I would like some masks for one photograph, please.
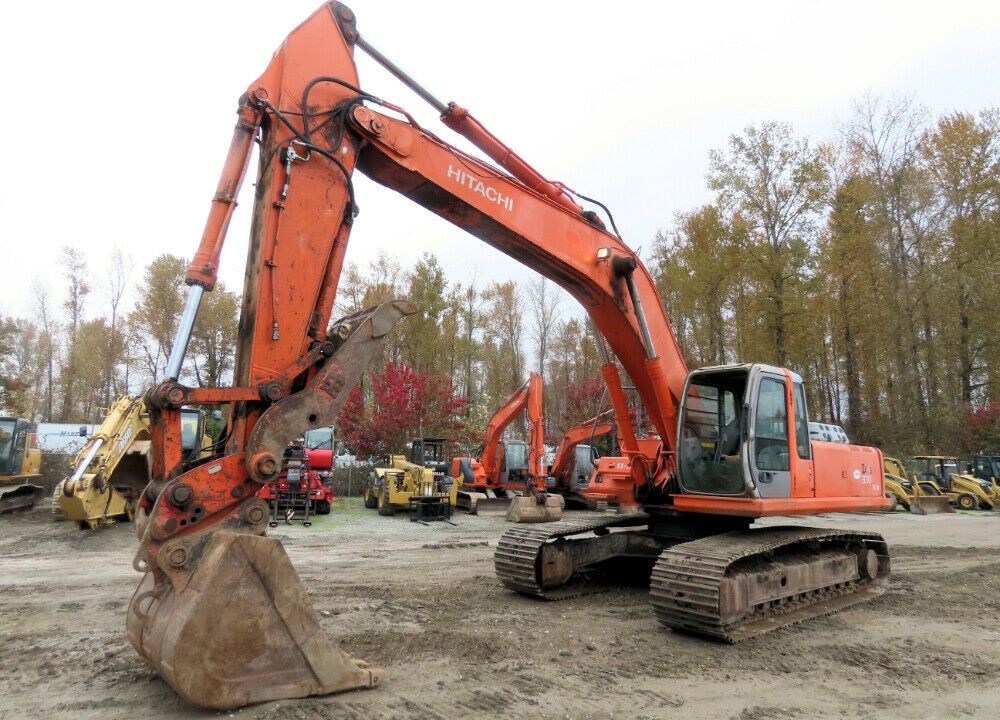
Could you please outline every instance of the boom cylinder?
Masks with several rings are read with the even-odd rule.
[[[93,444],[85,457],[78,466],[68,481],[74,482],[80,479],[100,448],[104,442],[103,438],[98,438]]]

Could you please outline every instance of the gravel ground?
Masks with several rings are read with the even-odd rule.
[[[524,598],[503,589],[493,574],[492,553],[506,525],[503,519],[456,515],[453,523],[416,524],[401,517],[381,518],[351,499],[310,527],[282,526],[270,533],[283,542],[303,581],[325,631],[350,654],[386,671],[380,687],[325,697],[266,703],[224,713],[192,709],[133,652],[124,632],[125,610],[140,576],[130,567],[137,543],[129,524],[89,533],[53,520],[45,509],[0,519],[0,718],[179,718],[183,717],[404,719],[511,718],[594,720],[616,718],[911,718],[1000,717],[1000,513],[975,513],[919,517],[900,512],[889,515],[834,515],[790,522],[880,531],[889,543],[894,565],[889,592],[875,601],[731,646],[673,633],[654,621],[644,588],[624,589],[551,603]]]

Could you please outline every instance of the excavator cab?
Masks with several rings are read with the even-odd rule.
[[[801,461],[810,462],[812,457],[804,389],[801,377],[777,367],[754,364],[704,369],[692,372],[687,383],[682,403],[678,447],[678,465],[681,488],[688,493],[719,495],[741,495],[759,498],[786,498],[792,495],[793,477]]]
[[[571,468],[567,474],[569,491],[579,494],[588,487],[600,456],[596,448],[592,445],[579,444],[573,450],[574,454],[571,463]]]
[[[41,453],[35,445],[35,437],[34,426],[25,419],[4,416],[0,420],[0,513],[31,508],[44,494],[43,488],[35,482],[40,476]]]
[[[198,408],[182,408],[181,413],[181,441],[185,463],[191,463],[202,457],[207,457],[210,453],[211,438],[207,437],[205,431],[205,413]]]
[[[510,487],[515,488],[519,487],[528,488],[530,481],[530,474],[529,453],[527,443],[515,440],[500,441],[497,448],[499,473],[499,484],[503,487]]]

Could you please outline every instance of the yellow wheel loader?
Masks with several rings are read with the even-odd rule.
[[[36,446],[36,436],[33,425],[27,420],[14,417],[0,417],[0,513],[21,510],[31,509],[44,495],[44,489],[36,483],[40,477],[41,452]]]
[[[412,521],[448,520],[456,504],[457,494],[462,483],[460,478],[453,478],[447,473],[449,461],[447,440],[442,438],[419,438],[410,442],[408,455],[391,455],[386,467],[376,467],[366,480],[364,491],[364,507],[377,509],[378,515],[391,516],[398,510],[407,510]]]
[[[135,500],[151,479],[151,449],[149,417],[142,398],[124,394],[114,402],[101,425],[71,461],[71,474],[56,486],[53,498],[61,511],[56,518],[76,521],[83,530],[132,519]],[[184,409],[182,413],[182,443],[188,463],[200,457],[211,444],[211,438],[204,434],[204,413],[195,409]]]

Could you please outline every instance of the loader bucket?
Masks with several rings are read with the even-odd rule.
[[[202,708],[231,709],[257,702],[317,695],[376,685],[382,671],[370,669],[333,645],[323,633],[301,583],[280,542],[272,538],[219,530],[209,533],[197,552],[191,552],[180,576],[147,571],[130,604],[127,617],[127,634],[136,651],[187,701]]]
[[[913,498],[910,507],[911,513],[921,515],[941,514],[946,513],[953,513],[956,511],[950,504],[947,496],[920,495]]]
[[[555,522],[562,519],[564,500],[561,495],[551,494],[545,494],[544,502],[540,502],[532,495],[514,497],[511,501],[506,516],[507,522],[524,523]]]

